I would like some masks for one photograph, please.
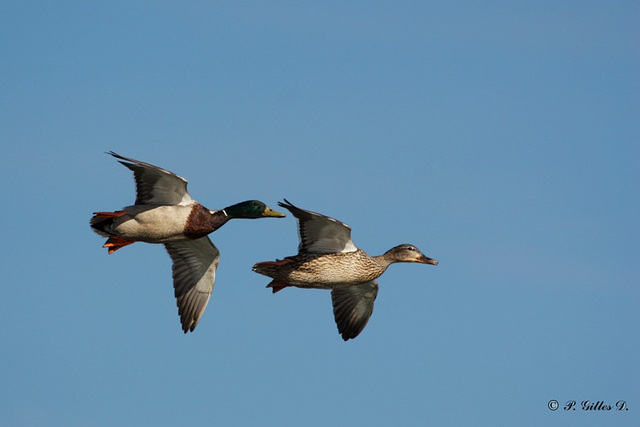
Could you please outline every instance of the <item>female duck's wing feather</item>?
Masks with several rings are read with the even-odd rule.
[[[349,252],[353,252],[357,250],[351,239],[351,228],[347,225],[333,218],[299,208],[291,204],[288,200],[284,199],[285,203],[279,202],[279,205],[287,209],[297,218],[299,231],[300,242],[298,250],[299,253],[314,253],[321,254],[326,253]]]
[[[333,306],[334,316],[339,332],[344,340],[356,338],[363,330],[372,314],[375,300],[378,292],[378,285],[376,281],[371,281],[343,288],[336,288],[332,290],[331,294]]]
[[[124,160],[119,162],[134,172],[134,177],[136,184],[136,205],[148,204],[171,205],[188,205],[194,201],[187,191],[187,180],[173,173],[150,164],[125,157],[112,151],[107,153],[119,159]]]
[[[164,244],[173,262],[172,268],[175,293],[183,330],[186,334],[189,330],[193,332],[203,314],[211,296],[215,280],[215,275],[219,260],[219,251],[207,236],[198,239],[177,241]]]

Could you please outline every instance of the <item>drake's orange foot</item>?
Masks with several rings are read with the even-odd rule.
[[[111,236],[103,246],[103,247],[108,248],[108,253],[110,254],[123,247],[132,244],[136,242],[136,240],[131,240],[117,236]]]
[[[113,212],[94,212],[94,217],[107,218],[114,218],[124,216],[126,213],[123,211],[117,211]]]
[[[292,286],[284,282],[281,282],[274,280],[268,284],[266,288],[272,288],[272,291],[274,294],[287,287]]]

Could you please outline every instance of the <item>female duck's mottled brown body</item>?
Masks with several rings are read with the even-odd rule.
[[[114,212],[96,212],[90,222],[92,230],[108,239],[104,246],[110,254],[123,247],[138,241],[164,244],[173,262],[173,281],[183,332],[194,331],[207,305],[214,286],[216,269],[219,261],[219,251],[207,236],[233,218],[285,217],[280,213],[272,210],[263,203],[255,200],[239,203],[220,210],[211,211],[193,199],[187,191],[187,180],[169,171],[110,152],[122,164],[133,171],[136,184],[136,203]]]
[[[349,226],[332,218],[296,207],[286,200],[279,205],[289,210],[298,220],[300,240],[298,255],[287,257],[282,260],[261,262],[254,265],[253,271],[274,278],[269,285],[275,293],[286,287],[292,286],[304,288],[331,289],[335,320],[344,340],[356,337],[364,328],[373,311],[373,305],[379,287],[375,280],[383,274],[390,264],[398,262],[413,262],[437,265],[437,261],[427,257],[414,246],[407,244],[398,245],[380,256],[370,256],[353,244],[350,236],[351,230]]]
[[[381,276],[392,263],[400,261],[387,254],[374,257],[370,256],[360,249],[353,252],[343,252],[323,254],[302,253],[296,256],[288,257],[281,261],[259,263],[254,266],[254,271],[273,278],[275,280],[269,286],[276,292],[286,286],[293,286],[304,288],[332,289],[336,287],[344,287],[374,280]]]

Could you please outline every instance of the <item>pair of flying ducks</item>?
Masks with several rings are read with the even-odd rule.
[[[172,272],[176,299],[183,332],[194,331],[203,314],[212,293],[220,252],[207,236],[233,218],[286,217],[283,213],[275,211],[259,201],[253,200],[240,203],[218,210],[209,210],[192,198],[187,191],[187,180],[169,171],[110,152],[122,164],[133,171],[137,192],[135,204],[114,212],[95,212],[90,224],[94,231],[108,239],[104,246],[111,253],[137,241],[164,244],[173,262]],[[369,256],[351,241],[351,228],[338,220],[296,207],[286,200],[277,204],[289,210],[297,219],[300,241],[297,255],[274,261],[259,262],[253,266],[253,271],[273,278],[267,286],[275,293],[286,287],[293,286],[301,288],[331,289],[334,316],[339,332],[345,341],[357,337],[365,327],[371,315],[378,290],[377,278],[381,276],[390,264],[398,262],[413,262],[436,265],[437,261],[427,257],[413,245],[403,244],[395,247],[380,256]]]

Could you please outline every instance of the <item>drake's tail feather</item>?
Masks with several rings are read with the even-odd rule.
[[[90,225],[95,232],[104,237],[108,237],[107,242],[102,246],[108,249],[108,253],[110,254],[123,247],[136,242],[136,240],[128,239],[114,234],[110,231],[116,219],[125,215],[125,211],[117,211],[113,212],[94,212],[94,216],[90,219]]]
[[[94,231],[104,237],[111,237],[112,235],[107,231],[109,227],[113,224],[115,218],[125,215],[125,211],[117,211],[115,212],[94,212],[94,216],[90,219],[90,225]]]

